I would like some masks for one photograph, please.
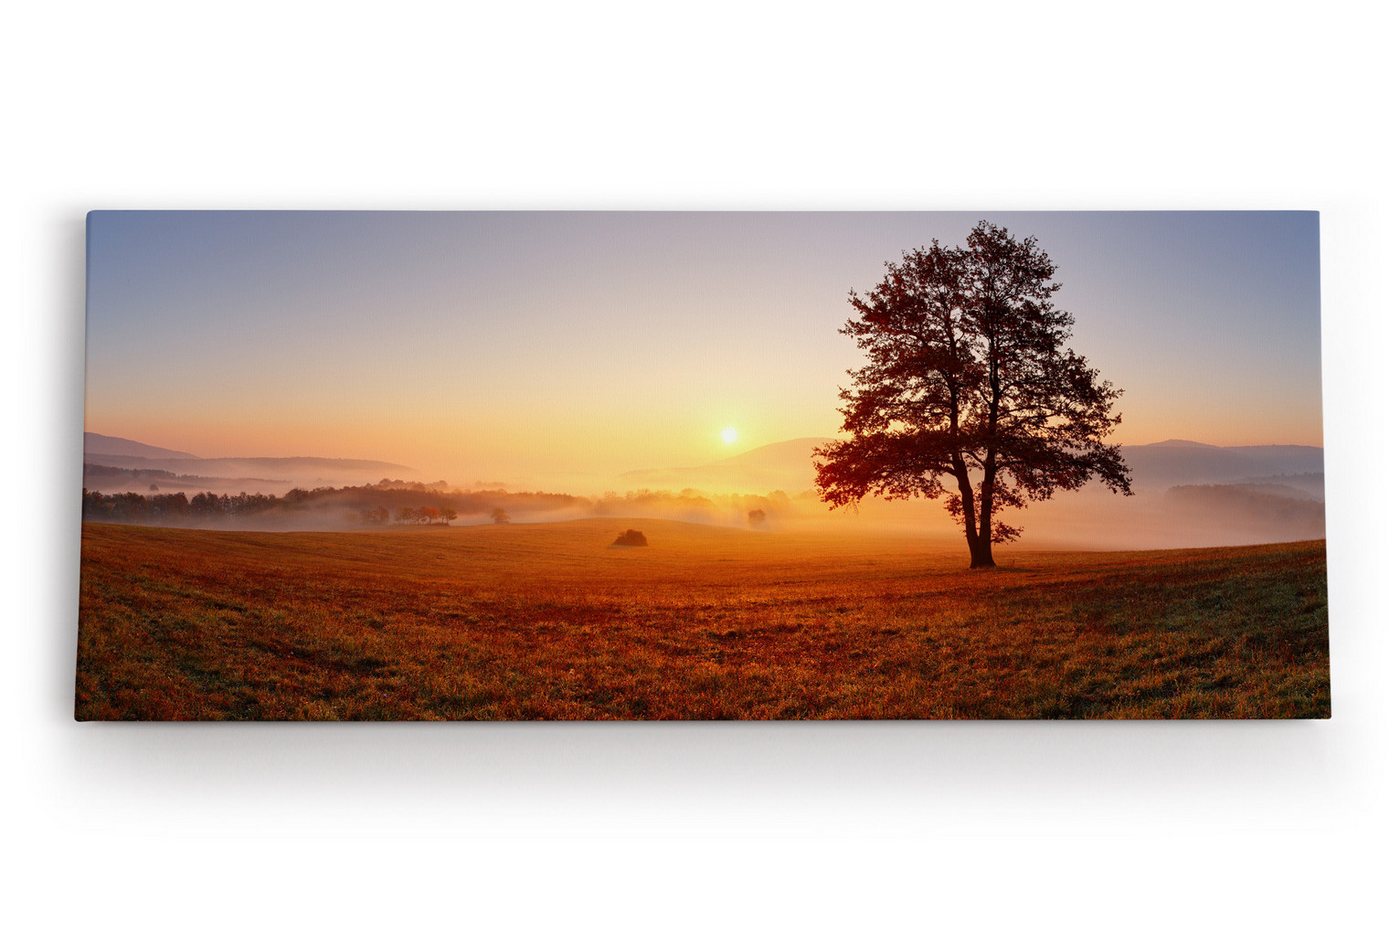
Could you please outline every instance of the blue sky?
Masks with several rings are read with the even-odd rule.
[[[833,435],[838,425],[836,388],[859,358],[838,329],[849,313],[845,293],[874,285],[886,261],[933,238],[957,242],[983,217],[1038,239],[1059,266],[1060,304],[1076,315],[1074,347],[1124,390],[1121,441],[1136,443],[1180,436],[1218,444],[1321,443],[1318,223],[1312,212],[1048,213],[692,213],[94,212],[89,218],[88,429],[214,456],[312,454],[387,458],[449,476],[544,477],[565,471],[687,464],[723,456],[719,431],[735,426],[743,447],[800,436]]]

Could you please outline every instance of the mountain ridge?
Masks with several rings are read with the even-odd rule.
[[[85,455],[92,455],[178,459],[195,459],[200,457],[190,453],[151,445],[123,437],[110,436],[94,432],[84,431],[84,447]]]
[[[1322,447],[1291,444],[1220,446],[1180,439],[1171,439],[1156,443],[1122,446],[1121,451],[1133,472],[1133,480],[1146,489],[1184,484],[1241,482],[1255,477],[1297,474],[1321,474],[1324,468]],[[812,449],[835,440],[822,437],[803,437],[765,444],[740,453],[700,465],[628,471],[619,476],[625,483],[661,487],[760,492],[805,490],[813,487]]]
[[[386,477],[411,478],[417,472],[409,466],[381,460],[307,456],[266,457],[262,456],[208,458],[149,445],[131,439],[84,432],[85,476],[101,477],[103,473],[90,471],[89,467],[172,473],[176,475],[198,477],[203,482],[243,482],[250,490],[281,491],[290,486],[311,486],[372,483]]]

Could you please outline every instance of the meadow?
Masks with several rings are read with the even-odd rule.
[[[928,539],[760,531],[674,522],[609,518],[566,522],[316,533],[216,532],[90,523],[84,524],[76,708],[78,719],[469,719],[1318,718],[1330,715],[1324,543],[1320,541],[1249,547],[1128,552],[1001,551],[998,569],[969,572],[966,553]],[[609,546],[627,526],[645,531],[648,547]]]

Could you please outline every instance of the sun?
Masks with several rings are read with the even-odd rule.
[[[720,434],[720,438],[723,444],[727,446],[732,445],[738,440],[739,434],[736,428],[729,426],[723,429]]]

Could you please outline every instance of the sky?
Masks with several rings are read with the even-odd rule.
[[[983,217],[1040,242],[1060,269],[1057,302],[1077,319],[1071,345],[1124,392],[1117,441],[1134,444],[1177,438],[1220,444],[1322,443],[1318,219],[1312,212],[816,213],[510,212],[99,212],[88,215],[87,429],[210,457],[310,455],[394,460],[451,483],[562,484],[635,469],[701,464],[770,442],[837,434],[837,389],[861,357],[839,328],[851,312],[846,294],[875,286],[886,262],[933,239],[959,243]]]

